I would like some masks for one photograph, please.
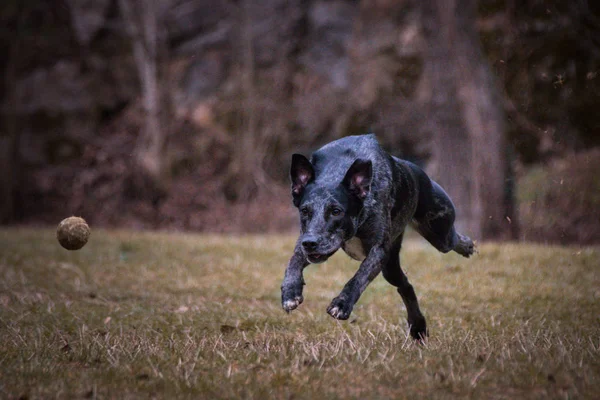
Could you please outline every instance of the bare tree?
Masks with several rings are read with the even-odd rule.
[[[2,111],[5,115],[3,116],[4,122],[0,136],[0,176],[0,223],[5,223],[9,222],[14,218],[15,208],[15,196],[17,189],[17,181],[15,176],[19,169],[17,164],[19,160],[18,153],[18,131],[15,110],[8,108]],[[11,55],[9,60],[5,77],[7,91],[5,104],[15,104],[12,100],[13,96],[13,89],[8,80],[14,78],[14,51],[10,51]]]
[[[422,20],[426,42],[425,67],[419,95],[427,110],[429,127],[433,134],[433,156],[436,168],[431,172],[447,190],[457,205],[459,229],[481,239],[508,239],[517,233],[511,224],[516,221],[507,185],[509,167],[505,134],[505,118],[495,80],[484,56],[475,26],[476,10],[476,0],[422,0]]]
[[[19,65],[19,51],[21,44],[21,39],[23,21],[26,16],[24,5],[18,3],[15,10],[16,31],[13,38],[9,41],[10,45],[8,51],[7,62],[4,75],[4,106],[2,118],[4,123],[0,127],[0,223],[7,223],[14,220],[20,203],[16,200],[21,192],[21,180],[19,176],[21,174],[19,146],[19,131],[17,111],[14,107],[16,95],[14,82]]]
[[[237,195],[240,199],[246,200],[250,198],[252,193],[256,191],[260,183],[264,182],[263,160],[260,153],[259,121],[258,117],[260,96],[255,84],[256,76],[254,45],[254,36],[252,28],[251,1],[244,0],[240,6],[242,19],[240,33],[241,33],[243,74],[242,79],[243,100],[241,103],[244,110],[240,130],[241,137],[239,145],[234,147],[234,153],[231,178],[236,181]]]
[[[239,53],[240,77],[239,94],[234,100],[239,112],[238,124],[234,132],[237,136],[231,157],[225,190],[228,197],[240,201],[250,200],[260,192],[270,190],[269,177],[266,169],[268,164],[269,152],[275,142],[285,140],[285,121],[288,117],[281,105],[289,100],[285,91],[285,81],[292,78],[287,60],[278,59],[276,67],[260,69],[256,62],[260,52],[260,42],[262,38],[258,34],[265,25],[269,26],[273,22],[261,20],[265,16],[265,12],[274,13],[269,7],[251,0],[242,0],[235,8],[239,24],[237,28],[236,43]],[[284,44],[273,51],[280,53],[286,52],[288,47]]]
[[[164,181],[165,165],[165,150],[167,134],[167,130],[161,118],[163,99],[160,82],[159,67],[159,58],[161,47],[160,39],[159,10],[159,0],[119,0],[119,5],[127,30],[132,42],[133,53],[140,81],[145,119],[144,129],[140,132],[134,153],[135,164],[141,168],[142,178],[150,178],[154,186],[161,187]]]

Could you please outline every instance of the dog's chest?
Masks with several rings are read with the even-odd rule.
[[[366,257],[365,251],[361,240],[357,237],[354,237],[347,241],[343,243],[343,250],[352,258],[358,261],[363,261]]]

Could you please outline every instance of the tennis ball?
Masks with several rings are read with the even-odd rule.
[[[56,231],[57,238],[62,247],[68,250],[80,250],[87,242],[91,233],[89,226],[83,218],[73,216],[65,219],[60,222],[57,228],[57,233]]]

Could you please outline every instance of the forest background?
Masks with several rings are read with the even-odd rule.
[[[600,6],[588,1],[490,0],[259,0],[78,0],[32,1],[4,0],[0,5],[0,70],[4,79],[0,81],[0,222],[12,225],[54,225],[71,214],[84,216],[92,226],[240,233],[295,230],[297,217],[291,205],[287,173],[292,152],[309,153],[326,142],[351,134],[376,133],[383,146],[393,154],[418,163],[446,188],[457,205],[460,228],[481,240],[526,239],[546,242],[587,244],[600,242],[600,149]]]

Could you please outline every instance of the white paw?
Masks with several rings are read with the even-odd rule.
[[[337,319],[339,319],[341,312],[338,307],[333,307],[329,310],[329,314],[333,317]]]
[[[284,301],[282,305],[284,310],[287,312],[289,312],[295,309],[301,304],[303,300],[302,296],[298,296],[293,299],[287,300]]]
[[[352,312],[352,308],[347,307],[346,305],[335,299],[332,303],[327,310],[328,314],[334,318],[340,320],[347,320]]]

